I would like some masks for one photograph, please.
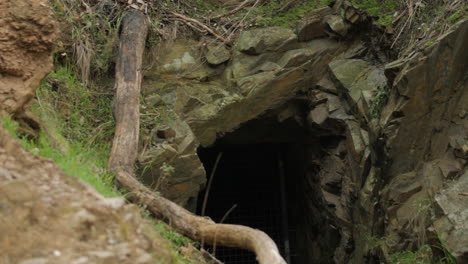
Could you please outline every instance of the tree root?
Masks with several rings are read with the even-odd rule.
[[[116,72],[114,108],[114,112],[116,123],[116,129],[108,165],[110,170],[116,174],[116,180],[121,186],[129,191],[128,198],[132,202],[141,204],[146,206],[148,210],[158,218],[164,220],[184,234],[191,238],[208,244],[241,248],[255,252],[260,264],[282,264],[286,263],[280,255],[277,247],[273,240],[262,231],[239,225],[218,224],[207,218],[195,215],[175,203],[155,194],[134,177],[134,166],[137,156],[139,133],[139,100],[142,76],[141,70],[145,41],[148,29],[145,16],[139,11],[134,10],[125,16],[122,23],[122,28]]]

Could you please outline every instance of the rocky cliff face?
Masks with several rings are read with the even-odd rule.
[[[466,116],[468,101],[468,90],[467,67],[468,55],[464,49],[468,44],[468,22],[464,21],[454,26],[453,30],[438,40],[437,44],[396,63],[402,65],[395,79],[389,101],[380,120],[385,147],[388,158],[388,164],[382,176],[385,186],[380,197],[383,212],[382,227],[386,236],[390,236],[394,238],[389,246],[391,250],[420,246],[423,243],[440,239],[446,242],[447,249],[456,257],[459,263],[467,263],[468,214],[466,190],[468,189],[466,168],[468,150],[467,139],[468,123]],[[393,71],[394,67],[389,67],[388,71]]]
[[[316,143],[305,152],[313,154],[302,165],[306,176],[303,181],[303,223],[299,226],[307,235],[299,239],[309,253],[301,261],[348,263],[368,263],[377,255],[386,257],[393,252],[442,240],[451,254],[465,264],[467,251],[467,178],[466,165],[468,148],[466,144],[468,125],[466,119],[468,54],[462,49],[468,45],[468,22],[460,22],[432,46],[392,62],[362,36],[363,20],[356,11],[346,10],[344,18],[327,8],[312,12],[293,30],[273,27],[244,31],[231,48],[213,41],[178,40],[170,43],[162,43],[154,49],[153,66],[146,74],[143,86],[147,112],[155,111],[159,114],[158,122],[144,128],[140,161],[144,180],[164,195],[190,208],[195,209],[198,193],[205,187],[206,175],[196,151],[199,146],[209,146],[249,121],[267,118],[278,123],[293,122],[305,132],[307,140]],[[384,242],[371,245],[370,241],[377,238]],[[169,172],[164,163],[171,165],[174,170]]]

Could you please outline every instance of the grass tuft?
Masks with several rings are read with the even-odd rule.
[[[352,0],[352,3],[358,7],[366,11],[370,15],[374,17],[378,17],[378,23],[383,26],[390,26],[394,17],[393,16],[400,6],[399,2],[395,0],[387,0],[383,1],[377,0]]]
[[[13,136],[17,137],[24,148],[34,154],[54,161],[63,169],[66,174],[80,179],[92,185],[100,193],[106,197],[114,197],[123,195],[112,185],[114,176],[109,173],[106,168],[108,150],[100,147],[89,148],[78,142],[73,142],[65,154],[53,146],[51,139],[41,132],[38,138],[34,139],[29,139],[18,134],[18,130],[19,124],[10,118],[4,118],[1,123],[9,132]]]

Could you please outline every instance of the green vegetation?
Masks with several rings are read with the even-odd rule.
[[[432,254],[431,248],[427,245],[424,245],[421,247],[416,251],[408,251],[398,252],[390,255],[390,263],[393,264],[431,264]]]
[[[352,0],[351,2],[358,7],[366,11],[370,15],[378,18],[378,23],[383,26],[387,26],[391,25],[395,12],[399,9],[399,2],[395,0],[384,0],[386,1],[378,0]]]
[[[86,84],[90,82],[91,78],[101,76],[109,71],[115,57],[118,38],[118,30],[122,16],[122,11],[119,9],[110,12],[105,5],[95,6],[98,8],[92,8],[83,1],[57,0],[49,0],[57,19],[66,26],[62,28],[64,37],[63,42],[59,43],[60,52],[57,53],[57,60],[64,60],[70,64],[75,71],[80,73],[80,79]]]
[[[454,13],[448,17],[448,19],[449,23],[453,24],[457,22],[459,19],[463,17],[463,11],[458,11]]]
[[[12,135],[16,136],[25,148],[33,153],[55,161],[67,174],[81,179],[95,187],[103,196],[110,197],[122,195],[112,185],[113,177],[106,169],[113,127],[111,108],[111,98],[92,95],[93,91],[80,84],[70,69],[66,67],[60,67],[48,75],[37,90],[36,99],[32,105],[32,112],[40,118],[42,130],[37,138],[29,138],[18,133],[18,124],[10,119],[3,119],[2,122]]]
[[[386,105],[389,95],[390,89],[387,87],[383,88],[378,89],[374,99],[371,104],[370,109],[370,114],[372,118],[379,118],[384,106]]]
[[[179,233],[173,228],[165,223],[152,217],[150,212],[141,207],[144,217],[157,232],[164,238],[171,242],[171,249],[173,253],[174,259],[174,263],[178,263],[195,264],[201,262],[196,260],[201,258],[199,251],[193,251],[190,256],[187,256],[181,252],[181,249],[186,249],[198,247],[198,243],[184,236]]]
[[[443,243],[440,239],[441,246],[436,246],[432,248],[428,244],[423,245],[415,251],[411,251],[407,250],[408,251],[395,252],[389,256],[390,264],[456,264],[456,260],[449,254]],[[434,256],[433,249],[439,249],[443,252],[443,256],[439,257]]]
[[[293,26],[296,21],[300,19],[303,15],[312,10],[324,7],[329,5],[335,1],[331,0],[309,0],[303,2],[287,11],[281,13],[281,9],[287,1],[271,1],[266,4],[262,6],[258,7],[252,9],[252,14],[256,20],[256,23],[262,26],[277,26],[289,28]]]
[[[10,118],[1,119],[1,124],[14,136],[18,139],[25,149],[35,154],[52,160],[60,166],[66,174],[80,179],[90,184],[105,197],[115,197],[124,195],[113,184],[114,176],[107,171],[107,164],[113,127],[111,104],[111,98],[97,92],[95,87],[91,85],[85,86],[80,83],[69,67],[59,67],[45,78],[38,90],[32,108],[34,114],[40,117],[42,129],[38,136],[34,138],[20,134],[19,124]],[[195,242],[184,236],[163,222],[150,217],[148,212],[142,209],[143,215],[160,235],[171,242],[170,252],[173,256],[172,263],[200,263]],[[188,257],[181,249],[186,248],[194,248]]]
[[[112,138],[114,126],[114,122],[112,116],[112,94],[104,89],[90,84],[86,86],[81,83],[73,72],[71,68],[63,66],[50,73],[42,83],[36,93],[36,100],[32,107],[34,113],[35,113],[44,120],[48,120],[52,119],[52,123],[58,123],[57,126],[61,127],[61,132],[65,138],[73,142],[80,142],[88,146],[92,145],[95,147],[105,148],[104,145],[108,145]]]
[[[106,149],[87,147],[79,142],[72,142],[66,152],[64,153],[54,147],[50,137],[41,132],[40,136],[35,139],[29,139],[18,134],[18,124],[9,118],[4,118],[1,123],[11,134],[19,139],[24,148],[37,155],[53,160],[63,169],[66,174],[80,179],[92,185],[100,193],[106,197],[112,197],[121,196],[120,192],[116,190],[112,183],[114,176],[107,172],[106,168],[107,158],[107,153]]]

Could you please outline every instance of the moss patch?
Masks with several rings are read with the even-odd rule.
[[[395,0],[387,0],[383,1],[379,0],[352,0],[351,2],[356,6],[366,11],[370,15],[378,18],[378,23],[383,26],[387,26],[391,25],[395,13],[400,7],[400,3]]]

